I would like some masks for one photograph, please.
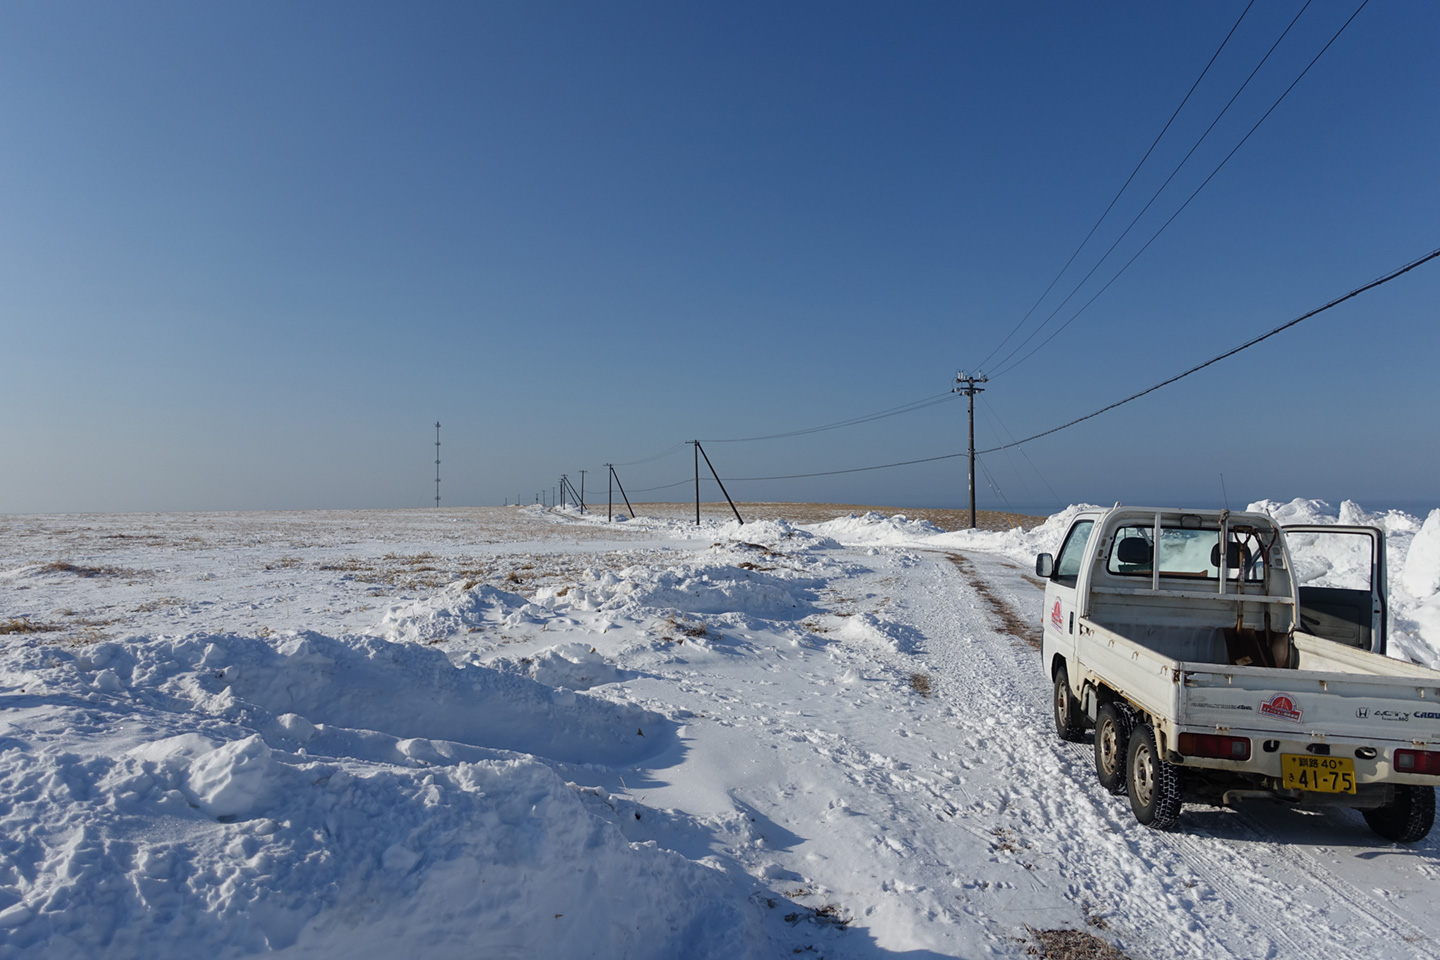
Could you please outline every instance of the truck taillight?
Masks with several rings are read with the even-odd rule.
[[[1433,775],[1440,775],[1440,752],[1401,749],[1395,751],[1393,764],[1395,771],[1403,773],[1413,773]]]
[[[1241,761],[1250,759],[1251,753],[1251,744],[1248,738],[1209,734],[1181,733],[1178,739],[1178,752],[1187,756],[1223,759]]]

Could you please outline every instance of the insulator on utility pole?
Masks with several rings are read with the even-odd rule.
[[[975,394],[984,390],[975,384],[988,382],[988,378],[979,374],[971,375],[961,371],[957,375],[952,393],[964,393],[968,399],[968,413],[969,429],[968,458],[969,468],[968,475],[970,528],[974,530],[977,526],[976,501],[975,466],[974,401]]]

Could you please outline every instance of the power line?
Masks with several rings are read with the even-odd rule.
[[[786,438],[816,433],[891,417],[948,401],[955,397],[952,393],[947,392],[870,414],[863,415],[834,423],[767,435],[704,441],[711,443],[734,443]]]
[[[995,348],[977,365],[982,370],[989,361],[1020,329],[1049,294],[1093,236],[1145,163],[1204,78],[1215,61],[1228,43],[1255,1],[1250,0],[1198,77],[1140,160],[1087,234],[1038,299]]]
[[[1260,343],[1302,322],[1393,280],[1423,264],[1440,256],[1440,247],[1379,278],[1361,286],[1240,345],[1148,388],[1084,416],[1020,440],[976,452],[980,456],[1017,447],[1092,419],[1182,379]],[[934,462],[968,456],[968,451],[863,467],[780,476],[735,478],[733,482],[797,479],[840,475]]]
[[[672,454],[684,448],[688,443],[688,441],[682,441],[671,446],[654,455],[628,462],[614,464],[614,466],[631,466],[651,462]]]
[[[982,454],[994,452],[1023,444],[1060,431],[1088,420],[1133,401],[1264,341],[1283,331],[1368,291],[1391,281],[1421,265],[1440,256],[1440,247],[1387,275],[1355,289],[1344,295],[1287,322],[1234,348],[1139,392],[1091,413],[1056,427],[1012,443],[978,452]]]
[[[1148,211],[1159,197],[1179,173],[1184,166],[1207,138],[1216,126],[1247,87],[1295,25],[1314,0],[1306,0],[1305,4],[1289,23],[1281,34],[1271,46],[1224,106],[1214,118],[1206,129],[1190,148],[1183,158],[1175,166],[1160,186],[1114,241],[1101,257],[1081,279],[1036,329],[1029,334],[1025,339],[1000,360],[999,364],[1002,368],[997,374],[1007,369],[1003,365],[1007,362],[1046,327],[1085,284],[1098,270],[1130,232],[1138,222]],[[1303,78],[1304,72],[1300,74]],[[1266,116],[1271,112],[1267,111]],[[1209,178],[1204,182],[1208,183]]]
[[[1061,503],[1061,498],[1049,483],[1047,478],[1033,463],[1024,449],[1020,447],[1018,451],[1048,490],[1056,503]],[[982,402],[982,409],[996,422],[1003,434],[1013,440],[1014,435],[999,417],[988,402]],[[1029,495],[1028,484],[1025,491]]]
[[[1240,149],[1339,37],[1370,0],[1362,0],[1361,4],[1279,97],[1246,134],[1175,212],[1160,226],[1150,238],[1120,269],[1109,281],[1063,324],[1021,358],[1008,366],[997,371],[997,375],[1007,372],[1027,360],[1045,346],[1072,323],[1129,268],[1210,182]]]
[[[938,461],[968,456],[968,451],[930,457],[864,467],[792,475],[761,477],[732,478],[732,482],[741,482],[796,479],[849,474]],[[989,451],[976,451],[980,453]]]
[[[640,493],[658,491],[656,490],[670,489],[679,486],[691,483],[691,478],[685,478],[677,482],[648,488],[638,488],[635,492]]]

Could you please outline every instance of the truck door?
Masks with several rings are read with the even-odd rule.
[[[1387,624],[1385,551],[1384,532],[1375,527],[1324,525],[1296,525],[1283,527],[1299,595],[1301,629],[1308,633],[1380,654],[1387,652]]]
[[[1043,633],[1047,641],[1045,648],[1049,652],[1059,651],[1068,657],[1074,649],[1077,582],[1088,542],[1095,525],[1094,519],[1087,518],[1076,521],[1068,533],[1056,558],[1046,591]]]

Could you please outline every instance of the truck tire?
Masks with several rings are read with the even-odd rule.
[[[1126,704],[1109,702],[1099,706],[1095,727],[1094,744],[1095,768],[1100,785],[1114,796],[1126,793],[1127,752],[1134,720],[1133,712]]]
[[[1404,784],[1397,784],[1394,799],[1383,807],[1363,810],[1362,814],[1367,823],[1376,834],[1392,842],[1411,843],[1422,839],[1428,835],[1433,825],[1435,814],[1435,795],[1433,787]]]
[[[1057,735],[1063,740],[1071,742],[1083,741],[1084,722],[1079,705],[1070,689],[1067,671],[1062,665],[1056,673],[1054,690],[1053,707],[1054,718]]]
[[[1133,812],[1138,822],[1156,829],[1168,829],[1178,822],[1182,807],[1179,771],[1159,754],[1154,727],[1149,724],[1142,724],[1133,731],[1129,741],[1126,757],[1126,784]]]

